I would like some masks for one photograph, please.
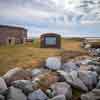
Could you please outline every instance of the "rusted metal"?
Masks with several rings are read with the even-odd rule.
[[[40,38],[40,47],[43,48],[61,48],[61,36],[59,34],[53,33],[45,33],[41,35]],[[46,42],[46,38],[49,39],[47,38],[51,39],[50,38],[55,38],[57,40],[55,42],[57,43],[51,44],[47,44]],[[52,41],[53,40],[51,40],[51,41]]]

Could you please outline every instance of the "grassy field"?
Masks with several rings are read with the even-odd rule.
[[[10,69],[15,67],[19,67],[30,68],[38,67],[43,63],[44,59],[45,59],[49,56],[58,56],[63,55],[63,51],[62,50],[66,51],[64,52],[70,51],[85,52],[84,50],[80,48],[80,42],[79,40],[69,39],[62,39],[62,48],[64,49],[52,49],[48,48],[48,49],[39,48],[39,41],[37,40],[33,42],[35,43],[31,44],[22,45],[10,46],[1,46],[0,49],[0,74],[2,74],[9,70]]]

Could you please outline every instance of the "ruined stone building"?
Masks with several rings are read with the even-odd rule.
[[[6,45],[20,44],[25,42],[27,38],[27,30],[21,27],[17,27],[11,26],[0,25],[0,45],[4,45],[8,44]]]

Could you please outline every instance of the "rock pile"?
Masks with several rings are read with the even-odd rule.
[[[44,62],[46,62],[44,68],[39,68],[31,70],[26,70],[19,68],[15,68],[10,70],[4,75],[0,77],[0,100],[100,100],[100,67],[91,63],[88,62],[82,63],[84,62],[82,61],[78,61],[74,62],[70,61],[63,64],[62,63],[61,58],[57,57],[50,57]],[[87,67],[89,66],[88,65],[92,67],[87,68],[89,70],[81,70],[80,67],[83,63],[84,64],[86,63]],[[93,60],[88,60],[91,61]]]

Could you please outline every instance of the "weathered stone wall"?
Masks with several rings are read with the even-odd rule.
[[[0,26],[0,44],[7,44],[8,39],[11,39],[9,38],[13,39],[12,38],[15,39],[15,43],[22,43],[23,42],[26,37],[27,39],[27,30],[23,28],[18,27],[6,26]]]

